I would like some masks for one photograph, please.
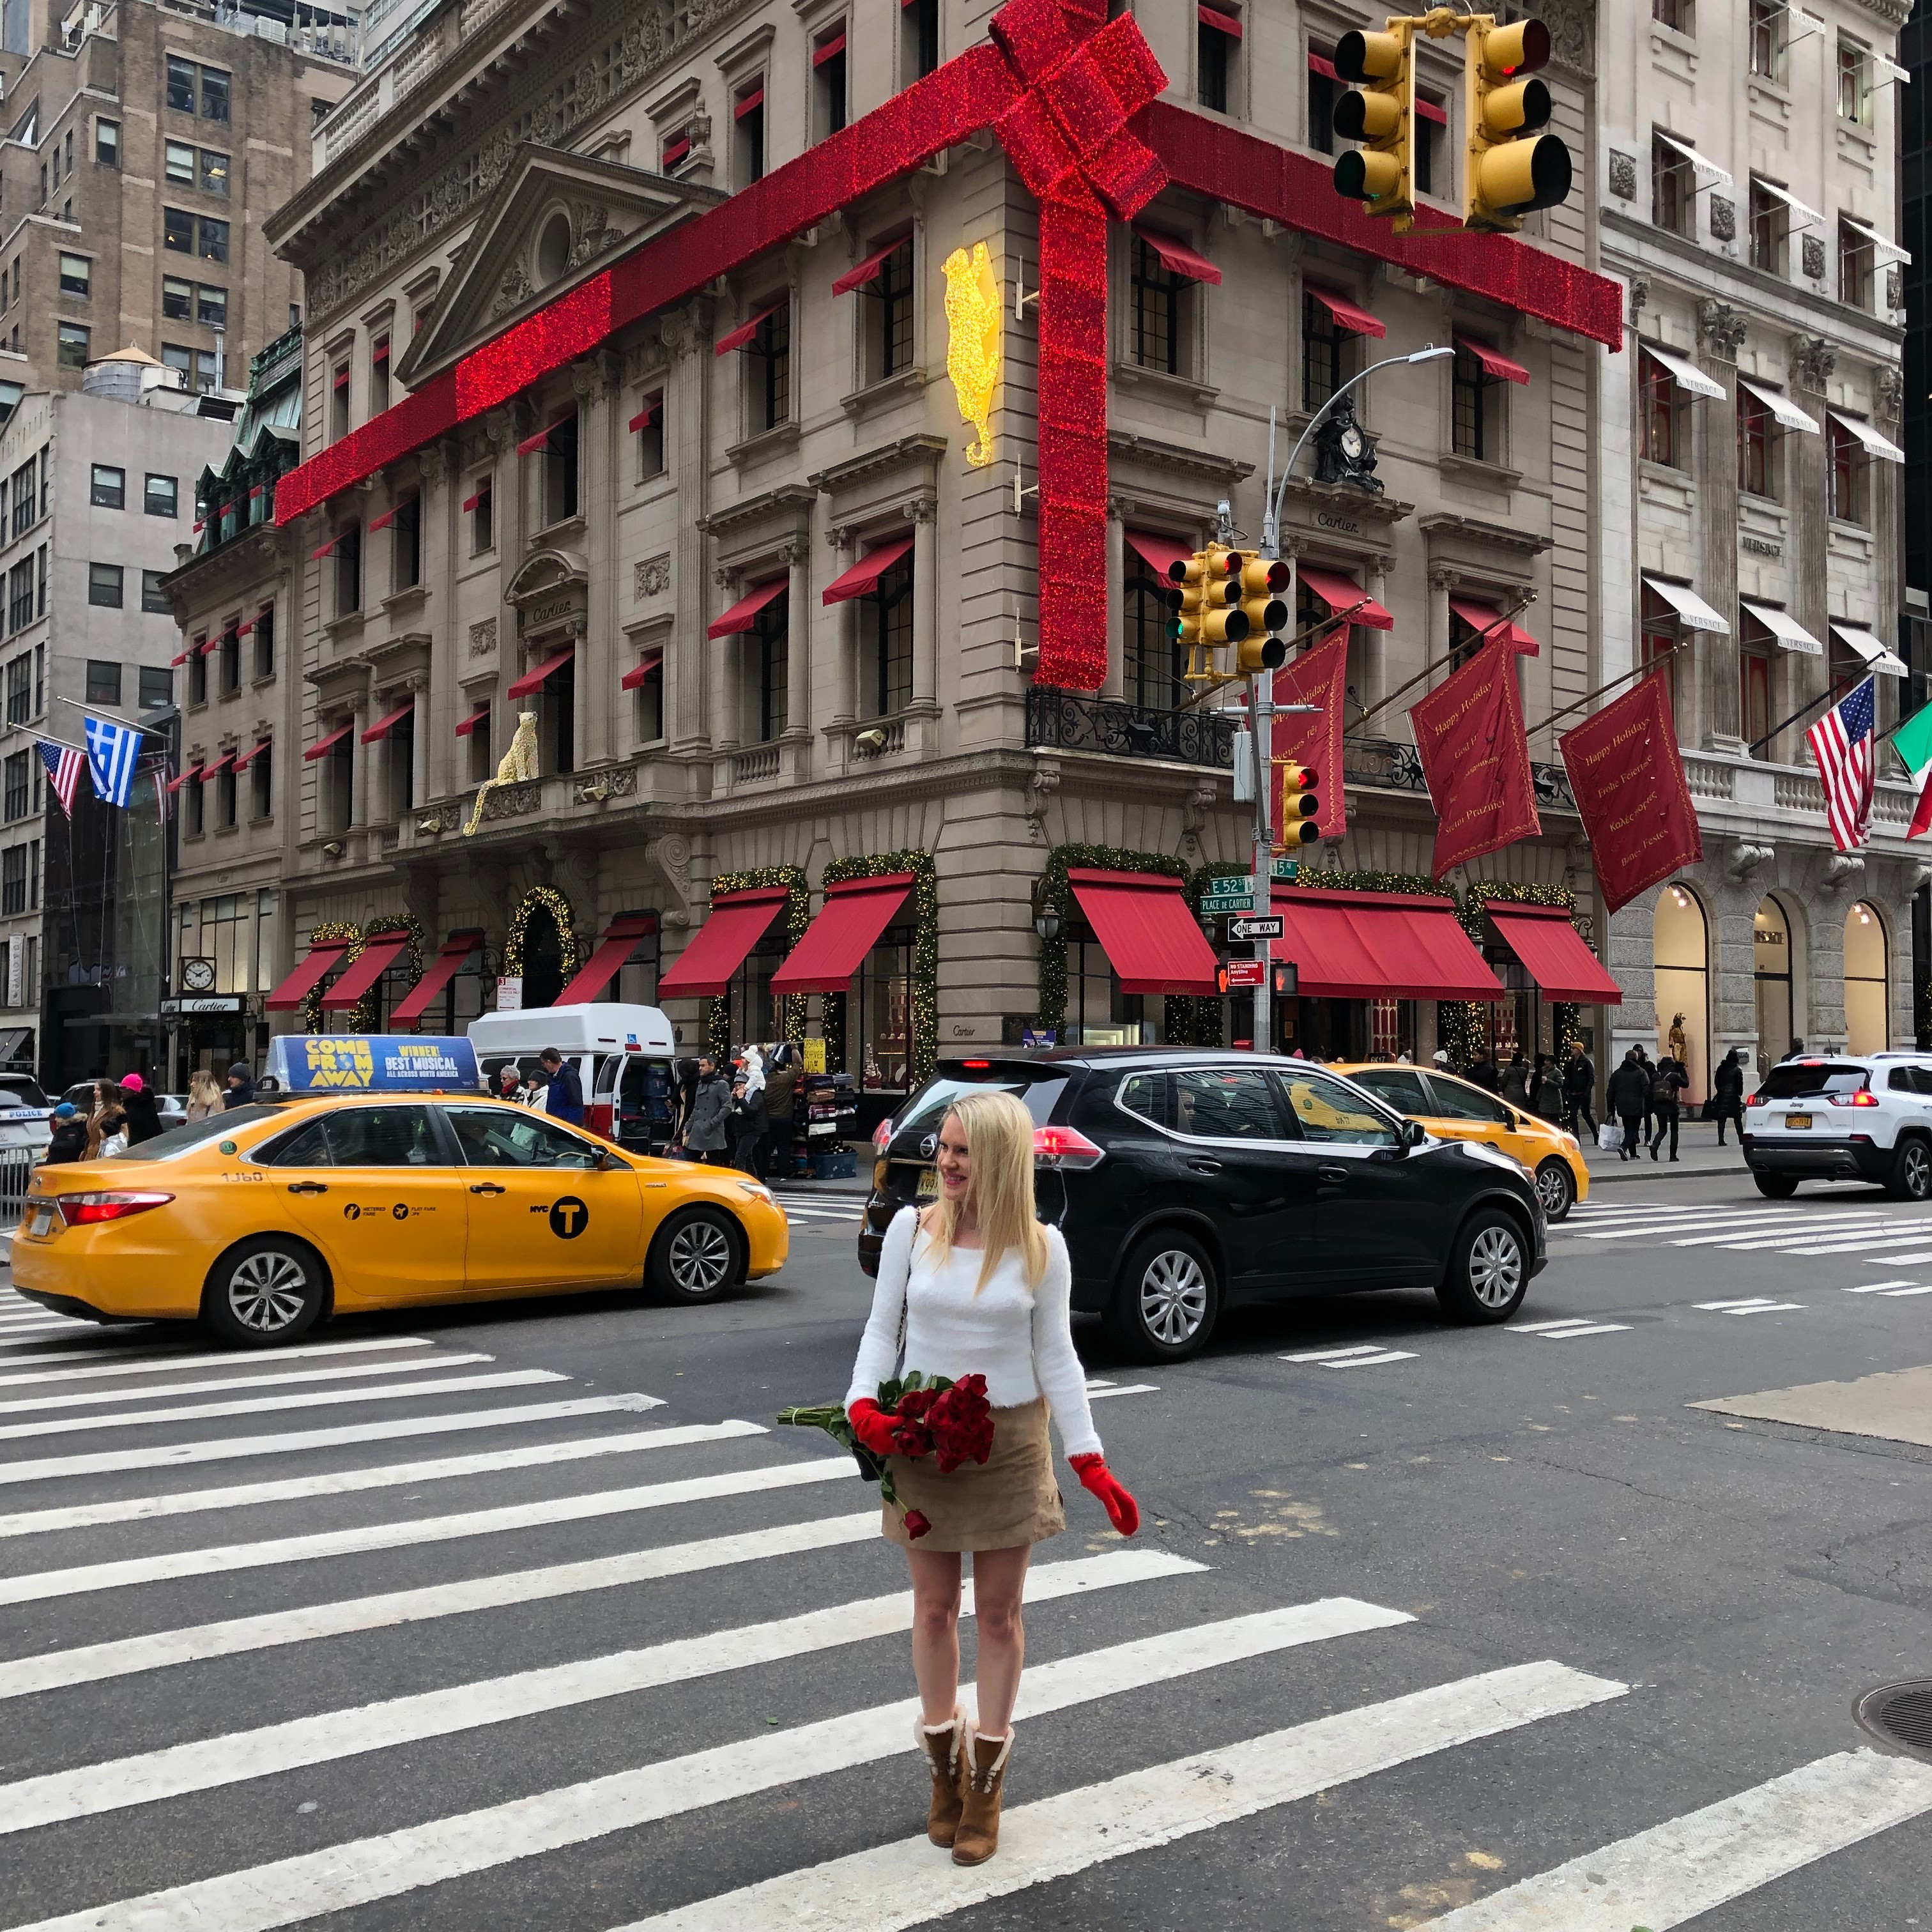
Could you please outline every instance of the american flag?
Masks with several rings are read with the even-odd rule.
[[[37,739],[36,747],[46,767],[52,789],[58,800],[64,814],[70,818],[74,793],[86,762],[84,754],[78,749]]]
[[[1819,768],[1825,796],[1828,826],[1837,849],[1842,854],[1856,850],[1868,843],[1874,810],[1875,775],[1875,677],[1868,676],[1814,724],[1806,734]]]

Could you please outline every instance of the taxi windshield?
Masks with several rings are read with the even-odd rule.
[[[176,1157],[237,1130],[278,1118],[278,1108],[251,1102],[168,1130],[106,1157],[116,1160],[149,1162]]]

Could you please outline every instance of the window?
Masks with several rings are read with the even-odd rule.
[[[125,472],[120,467],[94,464],[91,469],[90,502],[92,506],[118,510],[124,508],[125,487]]]
[[[1339,1081],[1298,1069],[1281,1076],[1303,1140],[1369,1146],[1394,1146],[1400,1138],[1396,1124],[1365,1104]]]
[[[1768,740],[1772,728],[1772,644],[1767,627],[1746,612],[1742,629],[1739,651],[1740,730],[1750,755],[1762,759],[1768,758],[1770,748]]]
[[[229,625],[221,632],[218,656],[220,694],[230,695],[238,689],[240,681],[240,643],[238,626]]]
[[[754,390],[754,422],[761,430],[776,428],[790,420],[790,312],[788,302],[783,303],[761,322],[748,354],[756,367]]]
[[[32,458],[15,471],[11,481],[12,518],[12,535],[16,538],[30,529],[36,517],[37,461]]]
[[[257,822],[272,818],[272,746],[260,749],[254,754],[250,766],[251,787],[251,818]]]
[[[230,120],[230,78],[228,72],[204,65],[199,68],[200,104],[200,118],[225,124]]]
[[[902,74],[906,84],[931,74],[939,66],[939,0],[902,0]]]
[[[1754,76],[1780,81],[1783,80],[1784,18],[1786,0],[1748,0],[1749,71]]]
[[[477,722],[467,735],[468,750],[468,781],[472,783],[480,782],[490,776],[495,768],[491,754],[490,707],[485,704]]]
[[[31,659],[25,653],[10,662],[6,668],[6,718],[9,726],[27,723],[33,716]]]
[[[140,668],[138,680],[138,706],[142,710],[163,708],[172,704],[172,679],[171,670],[166,667],[142,666]]]
[[[143,507],[145,514],[172,519],[178,517],[178,480],[176,477],[149,472],[145,476]]]
[[[236,825],[237,780],[231,761],[216,775],[216,829],[232,829]]]
[[[848,119],[848,69],[845,29],[842,27],[826,38],[814,48],[813,57],[815,121],[820,140],[844,130]]]
[[[1692,166],[1688,158],[1660,135],[1655,135],[1652,144],[1652,224],[1674,233],[1688,236],[1695,232],[1695,184]]]
[[[1136,233],[1132,238],[1130,276],[1130,359],[1137,366],[1175,374],[1180,373],[1184,281],[1169,270],[1145,238]]]
[[[645,395],[639,413],[644,418],[639,428],[639,481],[646,481],[664,475],[665,469],[664,392],[660,389]]]
[[[338,440],[347,433],[350,424],[350,370],[346,362],[335,365],[331,374],[330,423],[332,440]]]
[[[1646,583],[1642,591],[1640,628],[1638,642],[1638,662],[1646,674],[1660,674],[1664,680],[1666,694],[1674,709],[1676,681],[1676,652],[1679,638],[1676,610],[1660,594]]]
[[[164,175],[168,182],[193,188],[196,179],[196,149],[191,145],[173,141],[164,142]]]
[[[1840,35],[1838,42],[1835,70],[1838,115],[1840,119],[1862,125],[1870,118],[1870,56],[1867,47]]]
[[[216,329],[224,329],[226,326],[227,292],[224,288],[198,284],[196,293],[196,320],[202,326]]]
[[[1210,1140],[1277,1142],[1290,1137],[1280,1114],[1266,1074],[1259,1070],[1190,1069],[1173,1072],[1177,1130],[1188,1137]]]
[[[660,651],[646,669],[644,676],[637,687],[636,722],[639,742],[650,744],[664,736],[664,695],[663,653]]]
[[[871,716],[886,716],[902,712],[911,700],[914,626],[913,562],[910,553],[880,576],[874,595],[866,600],[866,620],[871,635],[874,674],[864,694]]]
[[[779,737],[787,728],[788,680],[788,592],[778,597],[758,616],[750,641],[756,682],[754,723],[756,742],[769,742]]]
[[[542,451],[541,484],[543,521],[546,526],[577,516],[578,508],[578,423],[573,414],[552,425]]]
[[[1650,0],[1653,21],[1688,36],[1694,33],[1694,0]]]
[[[5,820],[11,822],[28,815],[31,794],[30,762],[35,754],[29,751],[9,754],[5,759],[4,770],[4,808]]]
[[[1333,72],[1331,56],[1310,49],[1306,94],[1307,121],[1306,139],[1308,147],[1327,155],[1334,152],[1333,119],[1337,83]],[[1319,68],[1315,65],[1318,59],[1322,63]]]
[[[1674,467],[1676,448],[1676,426],[1677,399],[1675,382],[1668,368],[1648,352],[1640,352],[1639,360],[1639,404],[1642,456],[1648,460]]]
[[[90,605],[116,608],[123,608],[123,568],[122,566],[89,562],[88,600]]]
[[[59,254],[58,270],[59,293],[85,300],[91,296],[91,260],[88,256],[63,252]]]
[[[470,501],[472,518],[472,554],[481,554],[494,548],[493,480],[487,477],[481,479]]]
[[[601,1157],[597,1146],[572,1134],[567,1127],[534,1114],[512,1112],[500,1108],[451,1106],[443,1116],[454,1130],[467,1165],[473,1167],[590,1169],[598,1165]],[[327,1119],[364,1119],[386,1112],[379,1108],[358,1108]]]
[[[359,610],[362,600],[361,565],[362,530],[358,524],[350,526],[338,536],[333,553],[336,561],[335,611],[338,616]]]
[[[741,188],[762,178],[766,170],[764,91],[761,80],[740,93],[734,105],[736,184]]]
[[[344,737],[333,745],[323,764],[322,790],[327,828],[337,834],[348,830],[353,821],[353,754],[350,737]]]
[[[229,259],[230,224],[226,221],[202,215],[198,218],[199,239],[197,253],[202,259],[224,264]]]
[[[1750,266],[1763,272],[1782,276],[1786,270],[1787,205],[1765,183],[1754,177],[1750,182],[1748,206]]]
[[[195,216],[189,212],[166,207],[164,212],[164,247],[170,251],[192,254],[195,248]]]
[[[164,276],[163,285],[163,314],[165,320],[188,321],[193,319],[196,286],[188,280]]]
[[[1828,456],[1828,513],[1832,519],[1852,523],[1862,522],[1863,447],[1855,434],[1835,416],[1828,416],[1826,426]]]
[[[164,343],[162,359],[165,365],[182,373],[188,386],[200,393],[211,393],[216,386],[216,358],[213,350],[194,349],[184,345]]]
[[[1761,497],[1772,494],[1773,424],[1768,406],[1740,385],[1737,393],[1736,417],[1738,487],[1741,491]]]
[[[118,168],[120,157],[120,125],[117,122],[99,118],[95,124],[95,160],[98,165]]]
[[[1304,408],[1312,412],[1328,402],[1352,372],[1354,334],[1341,328],[1328,308],[1312,296],[1304,295],[1303,306],[1302,358],[1302,386]]]
[[[86,695],[88,704],[118,707],[121,702],[122,666],[117,662],[88,660],[86,671]],[[119,567],[115,566],[118,576]]]
[[[1232,111],[1240,31],[1239,18],[1222,8],[1202,6],[1197,9],[1197,103],[1212,111],[1225,114]]]
[[[1486,460],[1490,456],[1491,427],[1488,420],[1488,377],[1478,358],[1466,349],[1458,347],[1454,352],[1452,376],[1452,447],[1455,455],[1474,460]]]
[[[169,109],[194,115],[197,103],[196,63],[177,56],[169,56],[166,62],[165,101]]]
[[[197,776],[184,784],[182,796],[184,802],[182,818],[182,830],[184,836],[200,837],[205,830],[206,806],[205,788]]]
[[[902,374],[912,367],[914,347],[914,243],[909,236],[889,255],[860,298],[866,304],[867,366],[873,380],[883,380]]]
[[[202,193],[226,198],[229,191],[230,156],[220,152],[202,149],[199,151],[199,185]]]
[[[1130,704],[1150,710],[1167,710],[1176,708],[1186,692],[1182,679],[1185,655],[1176,636],[1176,626],[1167,602],[1170,586],[1159,580],[1138,554],[1129,547],[1124,584],[1122,665],[1124,698]]]
[[[412,498],[398,507],[391,523],[394,587],[398,591],[416,586],[421,579],[420,498]]]
[[[388,407],[391,339],[387,332],[376,338],[371,347],[369,410],[373,416]]]
[[[34,619],[34,584],[33,566],[30,561],[23,561],[13,566],[8,578],[8,627],[9,635],[32,623]]]
[[[270,678],[275,675],[276,663],[275,607],[272,604],[260,607],[256,614],[254,632],[255,660],[254,676],[259,680]]]
[[[57,326],[57,362],[61,368],[84,370],[89,359],[90,330],[85,326],[62,321]]]
[[[20,914],[27,910],[28,883],[28,848],[24,844],[8,848],[0,856],[0,914]]]
[[[206,664],[203,648],[206,642],[206,633],[196,634],[191,640],[187,655],[188,682],[188,702],[194,706],[205,704],[208,697]]]
[[[144,568],[142,572],[142,609],[144,613],[172,615],[172,605],[164,585],[166,572]]]
[[[1870,260],[1870,253],[1868,240],[1848,223],[1840,220],[1838,236],[1838,296],[1841,303],[1862,310],[1868,306]]]

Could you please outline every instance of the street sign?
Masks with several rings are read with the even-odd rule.
[[[1277,856],[1272,860],[1272,878],[1277,881],[1293,882],[1297,879],[1300,861],[1295,860]]]
[[[1253,988],[1265,984],[1267,968],[1265,962],[1258,960],[1232,960],[1227,962],[1226,970],[1228,988]]]
[[[1237,941],[1281,939],[1284,934],[1284,921],[1281,916],[1257,916],[1234,919],[1230,921],[1228,932],[1230,939]]]
[[[1209,879],[1205,890],[1209,895],[1219,896],[1242,895],[1252,897],[1256,889],[1256,878],[1252,873],[1237,875],[1219,875]]]
[[[1200,910],[1203,916],[1252,912],[1254,903],[1252,893],[1243,892],[1234,893],[1210,893],[1204,895],[1200,903]]]

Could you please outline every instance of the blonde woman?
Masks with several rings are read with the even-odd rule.
[[[889,1463],[901,1502],[928,1516],[934,1526],[914,1544],[896,1508],[882,1511],[884,1534],[907,1548],[914,1598],[913,1660],[922,1708],[915,1730],[932,1775],[927,1834],[962,1864],[978,1864],[994,1853],[1024,1654],[1022,1599],[1031,1547],[1066,1526],[1051,1462],[1048,1417],[1056,1419],[1069,1462],[1124,1535],[1138,1528],[1138,1508],[1108,1470],[1091,1420],[1083,1367],[1073,1349],[1070,1324],[1070,1269],[1062,1235],[1036,1218],[1033,1172],[1033,1121],[1013,1095],[989,1088],[962,1095],[940,1126],[935,1157],[941,1198],[923,1210],[903,1209],[884,1238],[872,1310],[862,1340],[845,1406],[856,1436]],[[891,1420],[876,1406],[877,1387],[897,1372],[903,1321],[904,1369],[952,1378],[983,1374],[993,1412],[993,1448],[984,1466],[968,1462],[942,1476],[932,1459],[898,1455]],[[978,1648],[977,1717],[968,1720],[958,1706],[962,1554],[972,1553]]]
[[[224,1111],[222,1091],[209,1070],[197,1068],[190,1075],[184,1114],[186,1122],[194,1122]]]

